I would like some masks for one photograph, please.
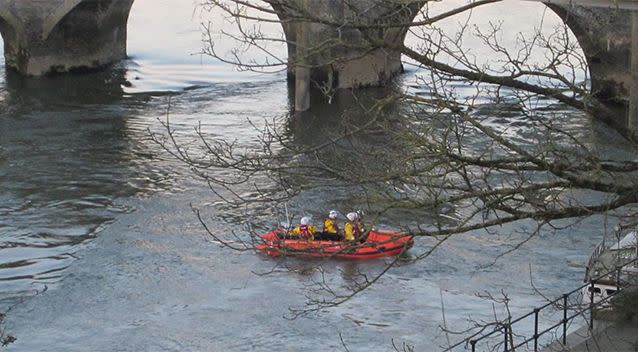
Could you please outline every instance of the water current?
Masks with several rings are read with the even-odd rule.
[[[340,306],[289,321],[289,308],[303,306],[305,289],[313,274],[277,269],[278,261],[252,252],[233,252],[209,241],[189,206],[215,202],[211,192],[184,167],[150,139],[150,131],[161,132],[170,100],[170,124],[187,137],[198,124],[209,137],[227,136],[248,144],[259,135],[250,122],[284,115],[290,109],[285,74],[241,73],[201,55],[200,19],[191,3],[177,0],[136,0],[129,21],[129,59],[102,73],[41,79],[24,79],[0,70],[0,307],[8,312],[6,330],[17,338],[8,351],[249,351],[347,350],[354,351],[387,351],[404,342],[422,351],[438,350],[447,342],[441,326],[460,332],[471,325],[470,320],[491,320],[492,303],[475,296],[480,292],[498,293],[502,290],[510,296],[513,315],[525,313],[543,301],[529,281],[551,298],[580,285],[588,253],[601,236],[601,219],[589,219],[566,231],[544,232],[513,253],[493,261],[526,231],[528,224],[520,223],[501,229],[500,235],[477,232],[452,238],[424,262],[406,264],[394,269],[367,291]],[[385,260],[365,262],[332,261],[324,264],[325,276],[338,285],[348,285],[354,273],[382,269]],[[599,138],[617,138],[613,132],[575,112],[566,112],[575,129],[595,129]],[[231,221],[211,221],[215,231],[228,232],[242,228],[242,218]],[[431,241],[418,239],[413,250],[418,253],[432,246]],[[415,71],[408,69],[405,79],[409,86]],[[522,123],[516,118],[495,123]],[[534,11],[541,4],[527,4]],[[397,224],[409,220],[398,216]],[[270,275],[256,275],[274,269]]]

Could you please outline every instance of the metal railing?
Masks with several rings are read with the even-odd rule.
[[[530,312],[513,320],[497,322],[493,330],[489,332],[482,330],[460,341],[443,351],[469,350],[476,352],[479,344],[487,340],[492,341],[501,341],[486,350],[495,351],[515,351],[523,346],[533,344],[533,351],[539,351],[539,338],[556,329],[562,328],[561,344],[566,345],[568,324],[577,317],[589,312],[589,329],[593,329],[593,312],[595,308],[608,306],[610,301],[623,287],[618,284],[614,293],[597,301],[594,298],[595,284],[600,282],[600,280],[611,275],[615,275],[617,283],[619,282],[623,269],[632,264],[638,263],[638,257],[628,262],[592,279],[587,283],[539,307],[535,308]],[[551,307],[557,307],[562,309],[562,318],[557,322],[541,330],[539,326],[540,312],[546,310]],[[515,325],[533,316],[534,333],[529,338],[523,335],[515,334],[514,329]],[[569,306],[569,298],[573,295],[581,293],[589,285],[589,304],[581,304]],[[557,314],[556,309],[552,313]],[[518,337],[522,341],[516,341]]]
[[[592,253],[589,258],[588,263],[586,267],[586,272],[588,272],[589,268],[591,268],[596,257],[597,258],[605,249],[605,241],[603,240],[596,246],[592,252]]]

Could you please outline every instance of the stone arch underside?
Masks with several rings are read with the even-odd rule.
[[[47,38],[55,26],[66,16],[75,9],[78,5],[85,0],[68,0],[70,1],[65,1],[60,5],[58,6],[44,18],[42,25],[42,37],[43,39]]]
[[[276,1],[271,1],[265,0],[271,7],[274,10],[281,25],[286,43],[289,63],[294,62],[296,47],[296,29],[295,25],[287,21],[286,15],[286,9],[280,2]],[[294,77],[294,70],[293,65],[289,65],[287,69],[288,74],[290,78]]]
[[[6,66],[26,76],[38,76],[46,74],[78,70],[93,70],[125,58],[126,54],[127,20],[134,0],[49,0],[45,2],[20,0],[5,0],[0,5],[0,29],[4,33]]]
[[[286,2],[270,0],[270,4],[276,12],[282,24],[288,45],[288,73],[293,76],[300,57],[304,56],[303,65],[311,67],[311,77],[314,82],[331,83],[334,88],[351,88],[381,85],[403,70],[399,53],[379,48],[366,47],[367,43],[361,32],[351,26],[337,26],[333,23],[348,23],[352,21],[367,21],[371,23],[378,23],[380,19],[387,20],[388,16],[396,19],[395,11],[397,6],[376,0],[363,0],[351,2],[345,2],[341,0],[326,0],[312,3],[311,8],[298,12],[299,7],[305,6],[303,1],[290,0]],[[387,31],[375,31],[368,33],[380,40],[390,37]],[[304,11],[317,16],[326,21],[304,21]],[[365,14],[363,18],[356,19],[360,14]]]
[[[586,58],[589,69],[591,84],[591,94],[596,100],[595,105],[589,104],[588,108],[598,118],[608,122],[623,134],[628,135],[629,117],[628,113],[631,91],[632,23],[632,11],[601,8],[589,8],[578,6],[563,6],[552,4],[545,4],[564,21],[574,34]]]
[[[50,66],[48,73],[92,69],[98,68],[126,58],[127,20],[134,0],[86,0],[84,1],[74,1],[75,5],[71,7],[65,15],[59,18],[52,16],[48,17],[43,26],[42,37],[45,48],[56,47],[59,64]]]

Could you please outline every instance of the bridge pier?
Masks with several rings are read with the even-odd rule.
[[[297,9],[311,11],[315,14],[320,14],[330,21],[342,23],[352,16],[360,16],[365,12],[367,17],[357,19],[363,21],[374,21],[383,17],[384,12],[397,9],[391,1],[388,7],[382,7],[382,2],[365,0],[346,2],[338,0],[313,1],[311,7],[306,6],[307,0],[289,0],[297,2],[295,7],[283,7],[281,2],[274,1],[270,4],[277,11],[282,23],[288,44],[288,70],[290,77],[295,79],[295,110],[300,111],[308,110],[309,106],[304,104],[312,83],[322,90],[359,88],[383,85],[403,71],[400,53],[382,48],[371,48],[364,36],[369,36],[375,40],[390,41],[403,40],[406,30],[398,29],[376,30],[364,33],[347,27],[339,28],[329,25],[301,21],[295,18],[304,18],[304,13],[293,12]]]
[[[550,8],[562,18],[577,38],[587,60],[590,72],[591,86],[591,93],[598,103],[586,102],[587,107],[596,118],[606,121],[627,137],[638,140],[638,77],[638,24],[635,11],[625,9],[589,8],[578,6],[547,4]]]
[[[73,71],[94,70],[113,63],[126,57],[127,19],[134,0],[54,0],[46,1],[8,0],[0,3],[0,27],[5,45],[5,58],[6,66],[24,75],[35,76]]]

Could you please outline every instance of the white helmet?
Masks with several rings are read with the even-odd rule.
[[[302,225],[308,225],[310,222],[310,217],[306,216],[305,216],[301,218],[300,223]]]
[[[329,213],[328,217],[331,219],[336,219],[338,215],[338,212],[335,210],[331,210]]]
[[[357,214],[353,212],[351,212],[347,214],[346,217],[349,221],[355,221],[357,218]]]

